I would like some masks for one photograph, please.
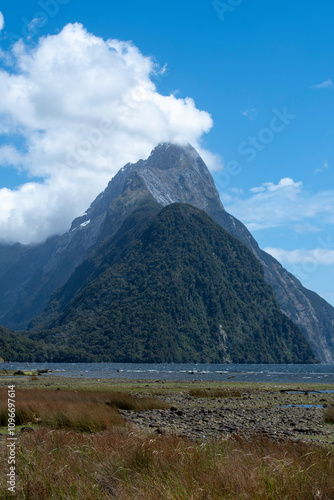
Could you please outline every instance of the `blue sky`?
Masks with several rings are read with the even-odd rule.
[[[141,2],[114,2],[66,0],[18,1],[1,5],[0,28],[1,68],[0,91],[0,228],[2,241],[37,241],[52,233],[66,230],[72,218],[84,210],[123,163],[146,156],[157,140],[188,140],[199,148],[212,171],[226,209],[246,224],[261,246],[269,251],[306,285],[334,305],[334,188],[333,183],[334,139],[334,58],[333,1],[323,0],[320,6],[308,0],[303,2],[254,0]],[[79,158],[72,156],[87,135],[93,147]],[[116,52],[111,57],[106,48],[107,39],[133,43],[108,45],[108,50]],[[110,120],[108,132],[101,131],[101,120]],[[121,122],[114,117],[120,108],[125,117]]]

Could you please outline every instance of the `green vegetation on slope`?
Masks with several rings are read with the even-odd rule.
[[[141,234],[134,239],[124,236],[118,240],[118,258],[115,260],[115,245],[103,246],[103,260],[99,251],[90,263],[91,282],[85,275],[84,285],[70,292],[72,299],[67,303],[60,291],[48,310],[52,313],[52,328],[40,330],[29,335],[35,339],[44,340],[48,344],[79,350],[97,361],[138,362],[224,362],[247,363],[300,363],[315,362],[311,349],[300,330],[281,312],[271,287],[265,283],[261,265],[247,248],[218,225],[204,212],[188,205],[172,204],[160,211]],[[58,359],[55,351],[53,359]]]
[[[28,338],[17,332],[14,332],[0,326],[0,360],[6,361],[15,359],[20,360],[26,360],[26,356],[30,354],[34,351],[36,352],[36,350],[38,343],[33,341]]]
[[[48,361],[63,362],[91,362],[96,361],[95,357],[83,350],[75,348],[69,348],[65,346],[56,346],[41,339],[31,339],[23,332],[15,332],[7,329],[0,326],[0,362],[4,361],[7,362],[11,361],[24,362],[44,362]]]

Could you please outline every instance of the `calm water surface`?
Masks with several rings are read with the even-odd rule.
[[[299,383],[303,382],[312,383],[334,384],[334,365],[282,365],[270,364],[264,365],[230,364],[226,365],[212,364],[144,364],[122,363],[30,363],[29,368],[33,370],[38,369],[50,369],[53,373],[47,376],[83,377],[88,378],[117,378],[159,380],[189,380],[220,381],[231,380],[241,382],[268,382],[281,383],[285,382],[294,383]],[[26,369],[26,363],[0,363],[0,368],[13,369]]]

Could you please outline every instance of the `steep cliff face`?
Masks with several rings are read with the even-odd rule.
[[[189,204],[205,211],[219,224],[245,244],[261,262],[264,268],[266,281],[273,287],[282,311],[300,326],[318,358],[325,363],[334,363],[334,308],[316,294],[304,288],[299,281],[288,272],[272,257],[261,250],[255,240],[243,224],[225,211],[211,175],[202,159],[191,146],[181,146],[169,144],[160,144],[153,151],[147,160],[141,160],[135,164],[128,164],[122,168],[84,214],[73,221],[70,231],[61,236],[49,239],[43,244],[30,248],[18,246],[12,247],[0,247],[0,292],[4,298],[0,306],[0,323],[8,328],[18,329],[25,328],[31,319],[42,312],[54,291],[67,282],[73,272],[99,244],[116,233],[127,216],[147,197],[153,197],[159,205],[164,206],[174,203]]]

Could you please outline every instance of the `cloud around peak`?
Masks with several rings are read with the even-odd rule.
[[[0,166],[26,171],[28,176],[41,178],[42,182],[29,182],[15,189],[0,188],[0,233],[3,241],[29,243],[43,240],[49,235],[66,231],[72,219],[82,212],[123,165],[146,157],[159,142],[191,143],[204,157],[214,169],[218,159],[200,147],[201,136],[210,130],[213,124],[210,114],[196,108],[195,102],[189,97],[183,99],[159,93],[153,80],[155,74],[161,72],[152,59],[143,55],[132,43],[115,40],[104,40],[88,32],[80,23],[66,25],[59,34],[41,38],[36,46],[29,46],[21,40],[12,47],[6,58],[13,61],[12,67],[0,68]]]

